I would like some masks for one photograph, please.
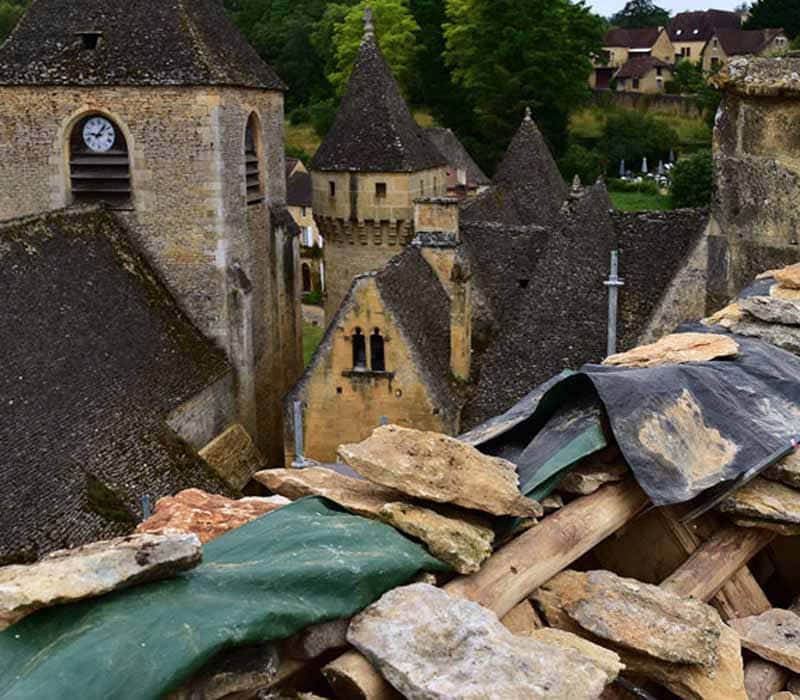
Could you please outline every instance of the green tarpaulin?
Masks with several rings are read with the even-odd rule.
[[[450,568],[427,553],[425,549],[388,526],[343,512],[322,499],[308,498],[282,508],[229,533],[205,546],[202,565],[173,579],[144,585],[89,601],[40,611],[0,633],[0,697],[4,700],[51,700],[73,697],[83,700],[148,700],[178,687],[218,652],[229,647],[284,638],[312,624],[352,616],[390,589],[405,584],[422,570],[446,571]]]

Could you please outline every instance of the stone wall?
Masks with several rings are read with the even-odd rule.
[[[640,92],[614,92],[607,90],[598,90],[593,93],[593,101],[597,104],[602,106],[609,103],[615,106],[628,109],[633,109],[660,114],[667,114],[693,118],[703,117],[703,110],[699,107],[696,99],[688,96],[661,94],[644,94]],[[664,81],[672,80],[670,72],[665,69],[664,74]]]
[[[373,276],[365,276],[357,279],[352,293],[333,320],[311,365],[285,402],[286,424],[285,440],[287,465],[295,458],[292,414],[294,400],[303,402],[305,457],[325,462],[336,461],[336,449],[340,444],[364,440],[379,425],[382,417],[393,423],[414,428],[454,434],[457,430],[457,417],[446,418],[438,410],[418,369],[411,360],[412,353],[395,320],[386,310]],[[357,326],[366,333],[378,327],[385,339],[385,359],[387,373],[353,372],[352,342],[350,338]]]
[[[285,265],[285,241],[275,241],[269,204],[285,202],[283,131],[283,102],[282,93],[228,88],[159,87],[147,88],[52,88],[0,87],[0,220],[71,205],[68,139],[76,122],[87,113],[99,113],[111,118],[127,139],[133,193],[130,206],[117,212],[194,324],[223,347],[235,368],[240,419],[265,453],[279,459],[281,435],[273,416],[280,415],[280,398],[289,378],[297,377],[301,368],[299,335],[296,331],[296,264]],[[253,111],[258,115],[264,203],[248,206],[245,199],[244,132],[247,120]],[[296,350],[288,348],[288,338],[298,337]],[[270,408],[257,410],[257,401]]]
[[[800,261],[800,128],[800,56],[780,58],[734,59],[717,78],[725,94],[717,119],[714,137],[715,193],[712,206],[713,220],[709,249],[709,279],[707,306],[709,311],[719,308],[732,298],[757,274],[766,269]]]
[[[446,194],[446,168],[437,168],[413,173],[368,173],[312,172],[314,218],[325,241],[324,256],[326,283],[325,311],[327,318],[332,318],[356,275],[380,268],[413,239],[414,199]],[[385,185],[385,195],[379,196],[378,184]],[[335,189],[331,197],[331,183]]]
[[[227,429],[235,420],[237,414],[233,374],[231,373],[220,379],[187,401],[169,415],[166,420],[168,426],[193,449],[198,451]]]

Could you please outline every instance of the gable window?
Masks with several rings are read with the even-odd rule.
[[[78,120],[70,133],[69,150],[70,180],[73,202],[94,203],[103,202],[112,208],[130,208],[132,194],[128,145],[124,135],[118,125],[106,116],[98,114],[89,114]]]
[[[375,184],[375,195],[376,199],[385,199],[387,195],[387,187],[386,183],[379,182]]]
[[[329,196],[331,197],[335,197],[336,193],[336,183],[333,181],[329,181]]]
[[[657,67],[657,76],[661,77],[662,75],[662,67]]]
[[[717,57],[712,57],[711,60],[711,66],[712,70],[716,70],[719,66],[719,58]]]
[[[245,133],[245,163],[246,195],[248,204],[256,204],[264,201],[263,180],[258,135],[258,121],[255,114],[251,114],[248,120]]]
[[[366,339],[360,327],[356,327],[352,338],[353,370],[367,370],[366,345]]]
[[[379,329],[375,328],[370,338],[370,364],[372,372],[385,372],[385,367],[384,339]]]
[[[634,78],[632,82],[633,82],[633,89],[635,90],[639,89],[640,85],[640,79],[636,78]]]

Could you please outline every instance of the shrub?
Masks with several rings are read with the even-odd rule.
[[[288,157],[295,158],[301,161],[307,165],[311,159],[311,156],[302,148],[297,146],[291,145],[287,143],[285,146],[285,155]]]
[[[624,159],[627,167],[634,170],[640,166],[645,156],[652,166],[660,160],[667,160],[670,150],[676,147],[679,141],[678,135],[673,129],[650,116],[634,110],[626,110],[609,117],[597,149],[607,164],[608,174],[613,175],[618,174],[620,162]]]
[[[309,109],[301,106],[296,108],[289,113],[289,120],[292,125],[308,124],[311,120],[311,115]]]
[[[610,191],[621,192],[630,192],[648,194],[654,195],[659,194],[659,188],[657,183],[653,180],[646,179],[639,182],[633,182],[615,178],[609,178],[606,182],[607,189]]]
[[[672,171],[672,181],[671,196],[673,207],[677,208],[686,207],[705,207],[710,204],[713,184],[713,159],[710,151],[703,150],[679,161]]]
[[[309,108],[312,126],[315,132],[320,138],[324,138],[332,126],[336,115],[336,106],[333,99],[329,99],[312,104]]]
[[[600,159],[596,153],[576,143],[571,143],[566,151],[559,161],[559,168],[563,177],[569,182],[573,180],[575,175],[578,175],[584,184],[590,184],[596,181],[601,172]]]

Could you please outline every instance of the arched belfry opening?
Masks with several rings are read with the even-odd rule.
[[[245,134],[245,147],[244,151],[247,204],[256,204],[264,201],[264,181],[262,167],[263,158],[260,138],[259,121],[257,116],[254,112],[248,119]]]
[[[375,372],[385,372],[385,366],[384,339],[379,329],[375,328],[370,338],[370,362],[371,370]]]
[[[127,208],[131,206],[132,194],[129,149],[124,133],[115,121],[103,114],[92,113],[79,118],[71,130],[69,141],[70,182],[73,201],[80,203],[92,203],[103,202],[113,208]]]
[[[353,368],[357,370],[367,370],[366,339],[361,328],[356,326],[352,339]]]

